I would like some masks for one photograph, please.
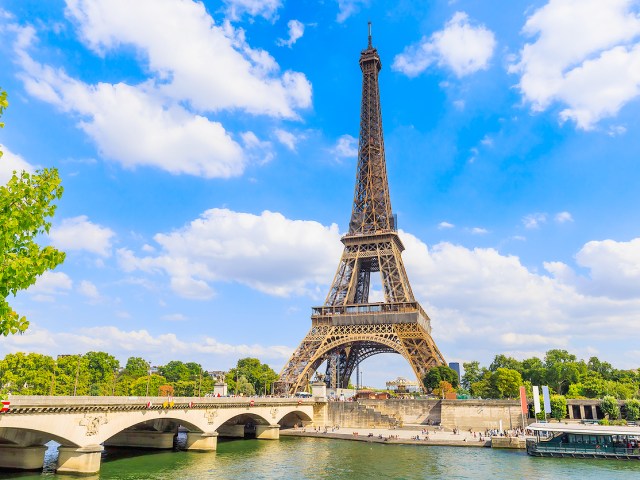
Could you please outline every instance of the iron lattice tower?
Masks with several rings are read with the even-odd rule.
[[[348,233],[341,239],[344,249],[336,274],[323,306],[312,308],[312,327],[283,369],[276,385],[277,393],[292,393],[307,387],[311,377],[323,362],[327,362],[326,383],[332,387],[346,388],[350,378],[359,363],[371,356],[382,353],[399,353],[409,362],[420,384],[427,371],[434,366],[446,364],[431,335],[430,319],[414,297],[401,257],[404,247],[398,235],[396,223],[391,206],[386,168],[378,78],[382,65],[377,51],[372,45],[370,23],[368,47],[361,52],[359,61],[363,76],[358,160],[354,198]],[[379,271],[385,302],[369,303],[370,275]]]

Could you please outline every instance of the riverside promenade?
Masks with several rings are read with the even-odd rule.
[[[314,431],[314,426],[313,427],[299,428],[284,429],[280,431],[280,436],[306,437],[332,439],[388,444],[403,444],[412,445],[435,446],[482,447],[491,447],[491,437],[481,436],[476,431],[476,438],[468,431],[455,434],[450,431],[435,429],[431,427],[427,429],[428,434],[422,434],[420,429],[399,428],[395,429],[377,428],[362,428],[342,427],[338,429],[327,428],[326,434],[324,428]]]

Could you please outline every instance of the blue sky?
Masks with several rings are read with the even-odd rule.
[[[57,166],[65,188],[49,237],[42,240],[67,251],[67,261],[11,303],[32,322],[28,334],[1,340],[0,353],[26,349],[55,355],[105,349],[122,359],[138,354],[157,364],[173,359],[195,360],[212,369],[228,369],[240,356],[257,356],[279,370],[310,326],[310,306],[322,304],[342,251],[339,238],[347,229],[355,177],[361,79],[357,58],[366,45],[367,21],[373,21],[373,39],[384,64],[380,79],[390,191],[406,250],[403,257],[416,295],[432,319],[433,336],[448,361],[489,360],[498,352],[522,358],[563,347],[585,358],[595,354],[622,368],[638,368],[640,323],[640,222],[637,161],[640,72],[640,1],[552,0],[502,2],[338,0],[233,0],[194,2],[189,0],[4,0],[0,12],[0,85],[9,92],[10,105],[0,137],[5,154],[0,162],[0,180],[5,183],[11,170]],[[375,386],[411,371],[399,356],[383,355],[366,360],[364,382]]]

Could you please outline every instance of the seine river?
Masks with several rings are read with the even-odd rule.
[[[592,480],[640,479],[640,461],[622,461],[533,458],[520,451],[493,450],[488,448],[476,448],[369,444],[361,442],[301,438],[283,438],[278,441],[250,440],[220,441],[216,453],[161,452],[157,453],[110,450],[106,453],[99,476],[81,477],[104,480],[146,480],[232,479],[236,480],[277,479],[452,479],[506,479],[565,480],[569,479]],[[22,474],[0,475],[0,478],[38,479],[47,478],[59,480],[75,478],[46,472],[41,474]]]

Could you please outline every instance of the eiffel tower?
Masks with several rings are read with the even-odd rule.
[[[325,381],[329,387],[346,388],[355,368],[366,358],[383,353],[398,353],[408,361],[419,383],[430,368],[446,363],[431,336],[430,319],[414,297],[401,257],[404,246],[397,233],[396,218],[392,213],[386,169],[378,78],[382,66],[377,50],[372,46],[371,27],[369,22],[368,47],[361,52],[359,63],[363,74],[358,162],[354,198],[348,233],[341,239],[344,249],[334,280],[323,306],[312,308],[311,329],[285,365],[275,386],[277,393],[284,394],[306,389],[312,376],[323,363],[327,362]],[[371,275],[379,271],[385,302],[369,302]]]

